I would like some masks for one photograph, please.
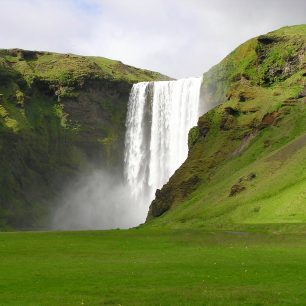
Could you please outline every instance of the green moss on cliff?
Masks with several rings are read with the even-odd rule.
[[[150,222],[151,226],[172,226],[176,227],[193,226],[211,228],[248,228],[260,224],[289,223],[296,224],[306,222],[305,215],[306,157],[306,104],[305,75],[306,25],[284,28],[250,40],[235,50],[219,64],[205,74],[202,89],[202,96],[209,107],[222,103],[200,118],[198,126],[190,131],[190,140],[191,144],[187,161],[181,166],[157,195],[151,206],[148,220],[163,212],[169,210],[160,217]],[[251,173],[256,175],[254,179],[245,180]]]
[[[36,78],[51,82],[53,81],[62,85],[71,86],[80,84],[89,78],[96,79],[118,80],[132,83],[142,81],[148,81],[156,79],[167,79],[167,77],[155,72],[141,69],[126,65],[121,62],[101,57],[88,57],[71,54],[62,54],[47,52],[40,52],[14,49],[8,50],[0,50],[1,66],[5,66],[4,73],[10,73],[7,70],[8,66],[15,73],[19,73],[30,83]]]
[[[128,98],[131,87],[134,82],[166,78],[157,73],[126,66],[120,62],[102,58],[11,49],[13,50],[0,50],[0,228],[19,228],[40,227],[45,224],[50,204],[60,193],[64,186],[83,169],[91,167],[92,163],[117,171],[121,168],[125,127],[124,127]]]
[[[300,71],[306,60],[304,56],[305,50],[305,41],[306,31],[304,25],[292,27],[286,27],[276,31],[252,39],[243,44],[229,54],[226,58],[203,75],[203,84],[201,90],[202,101],[205,105],[205,109],[209,109],[233,97],[231,87],[234,87],[241,82],[245,80],[249,81],[250,86],[262,86],[269,87],[285,80],[293,76]]]

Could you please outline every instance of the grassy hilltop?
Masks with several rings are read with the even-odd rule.
[[[0,50],[0,229],[11,229],[38,228],[44,225],[50,204],[60,193],[63,187],[81,171],[85,171],[93,164],[109,168],[114,172],[120,172],[124,147],[125,120],[128,98],[132,84],[141,81],[159,80],[166,78],[157,73],[139,69],[122,64],[121,62],[98,57],[87,57],[68,54],[61,54],[14,49],[10,50]]]
[[[251,39],[236,49],[220,63],[204,74],[202,90],[202,100],[209,107],[220,104],[199,119],[198,126],[191,130],[189,136],[189,155],[185,162],[170,179],[168,183],[158,192],[151,206],[148,218],[152,226],[188,227],[232,229],[237,228],[268,227],[272,224],[284,230],[287,224],[294,224],[304,228],[306,220],[306,105],[306,24],[285,28]]]

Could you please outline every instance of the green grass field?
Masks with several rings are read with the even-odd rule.
[[[141,228],[129,230],[70,232],[30,232],[0,233],[0,305],[160,305],[214,305],[306,305],[306,236],[302,234],[279,234],[236,232],[209,232],[186,230],[172,231]]]

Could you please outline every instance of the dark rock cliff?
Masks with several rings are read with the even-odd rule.
[[[18,229],[43,227],[47,218],[52,200],[56,198],[69,181],[82,171],[87,171],[93,167],[101,167],[120,172],[122,168],[124,146],[125,120],[129,95],[133,83],[140,81],[160,80],[166,78],[160,74],[128,66],[116,61],[95,57],[89,57],[12,49],[14,50],[0,50],[0,229]]]

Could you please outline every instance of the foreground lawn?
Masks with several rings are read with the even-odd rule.
[[[306,236],[299,234],[267,234],[234,232],[230,233],[210,233],[198,231],[168,231],[141,229],[135,229],[126,231],[54,232],[0,233],[0,305],[123,305],[256,305],[306,305]]]

